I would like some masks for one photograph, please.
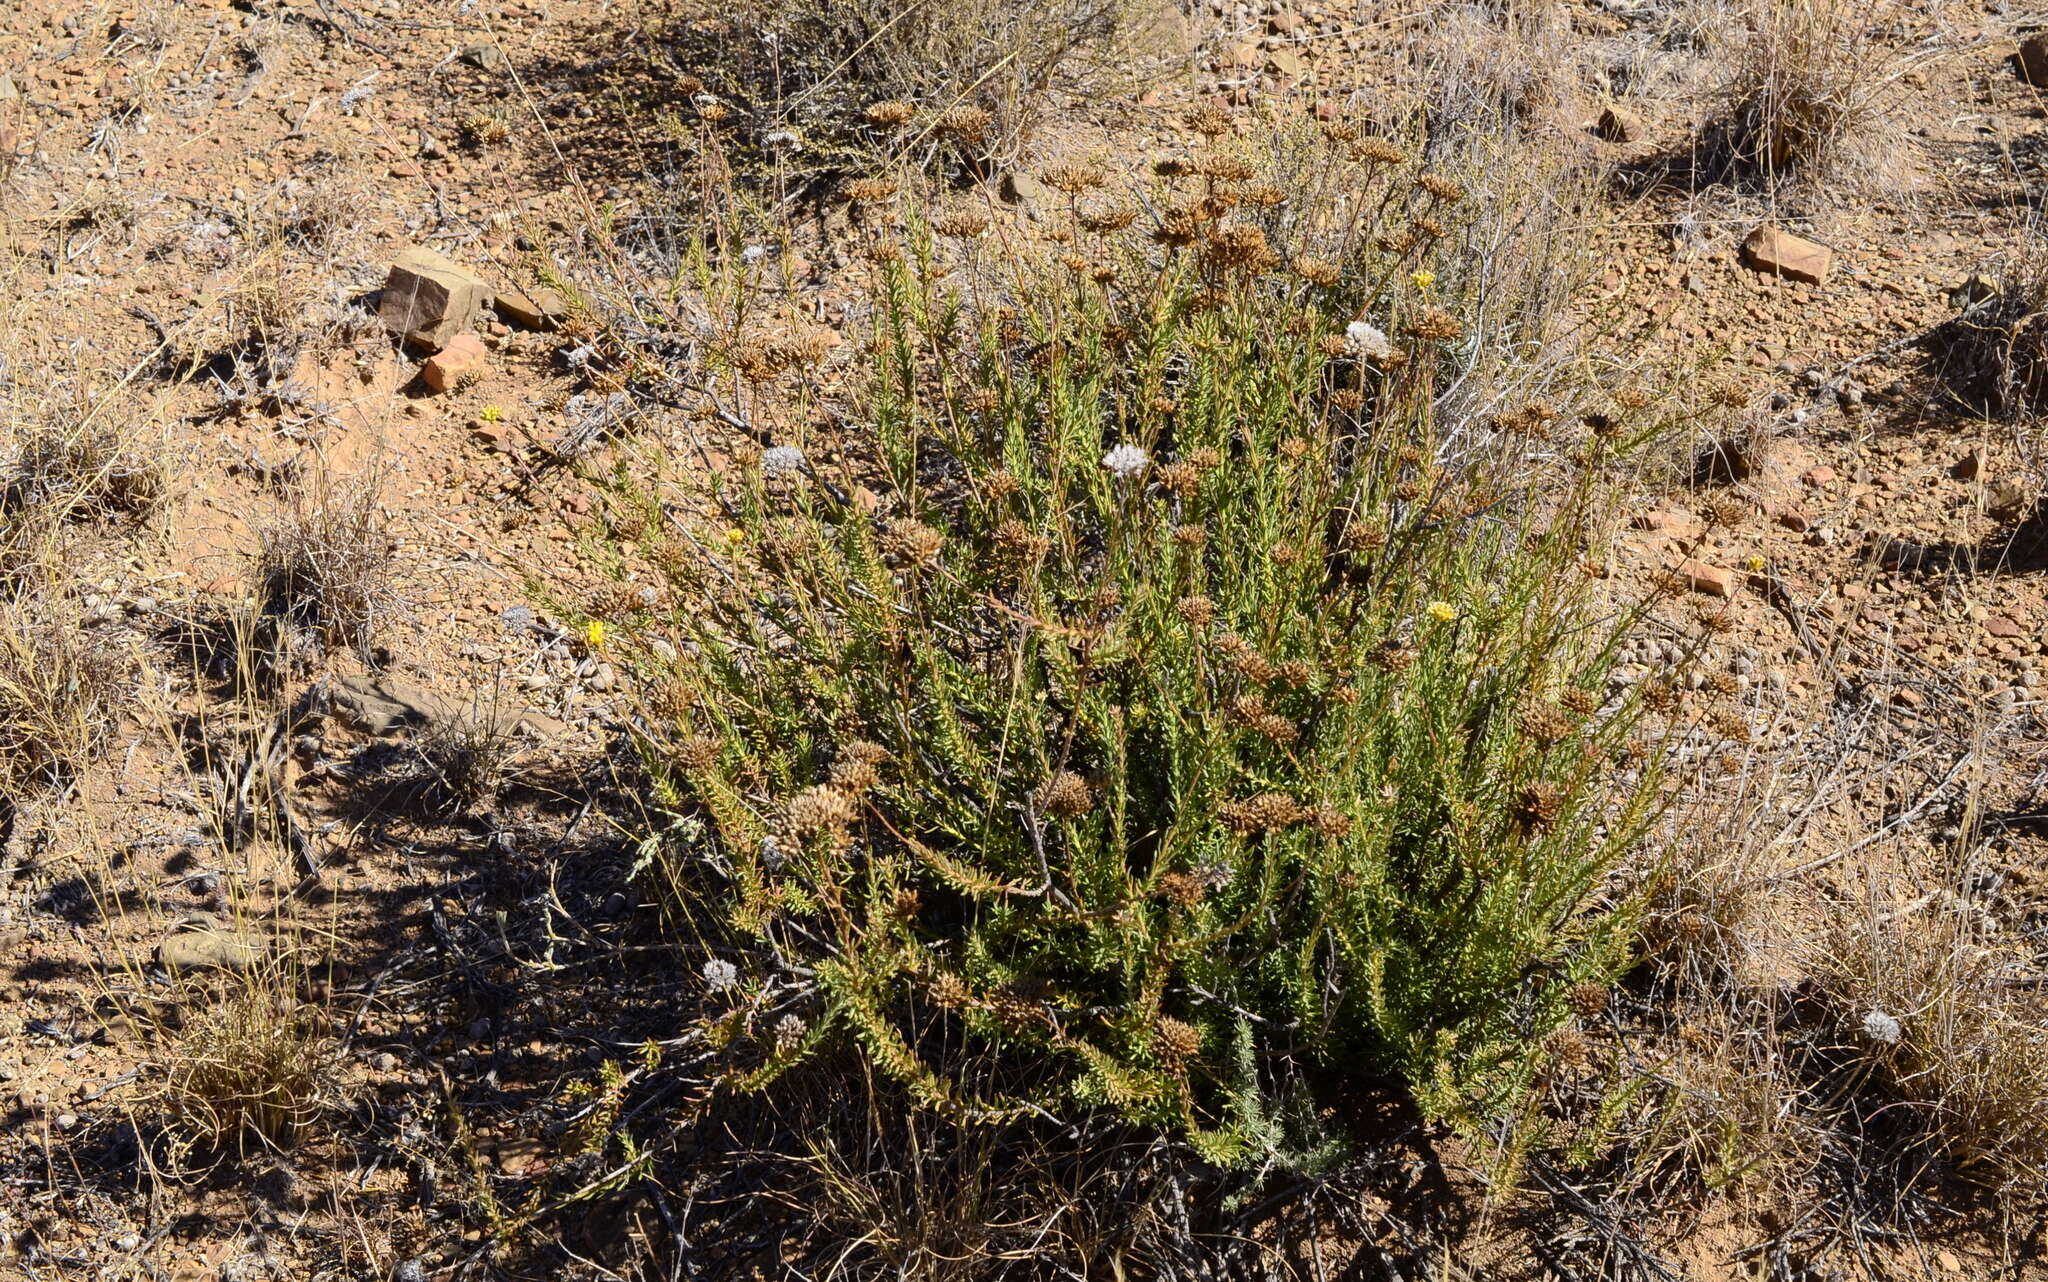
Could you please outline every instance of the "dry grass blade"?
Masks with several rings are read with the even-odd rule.
[[[299,492],[282,515],[261,531],[257,571],[259,597],[265,611],[315,631],[329,648],[351,648],[367,655],[380,626],[397,602],[391,584],[393,551],[378,504],[375,480],[321,484],[314,493]]]

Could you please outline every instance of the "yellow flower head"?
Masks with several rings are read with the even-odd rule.
[[[736,545],[744,542],[747,536],[744,530],[734,527],[726,530],[724,536],[729,543]]]
[[[1411,280],[1418,291],[1427,292],[1433,287],[1436,277],[1434,271],[1424,270],[1419,270],[1411,274]]]
[[[1761,573],[1766,569],[1767,563],[1765,558],[1761,555],[1752,554],[1747,560],[1746,565],[1751,572]]]
[[[607,625],[603,620],[593,619],[587,624],[586,637],[589,646],[593,649],[603,649],[608,633]]]
[[[1432,619],[1440,623],[1448,623],[1456,619],[1458,613],[1455,607],[1449,603],[1440,600],[1431,602],[1427,607],[1427,612]]]

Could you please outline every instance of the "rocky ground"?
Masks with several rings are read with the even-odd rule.
[[[146,521],[70,522],[61,533],[83,630],[140,663],[85,774],[65,790],[8,806],[0,874],[0,1277],[448,1277],[493,1230],[477,1190],[513,1197],[551,1161],[534,1118],[592,1066],[663,1035],[653,934],[626,879],[642,800],[619,784],[629,683],[578,619],[659,603],[666,581],[613,551],[625,513],[604,478],[647,459],[631,442],[689,440],[689,416],[646,409],[627,434],[590,317],[618,281],[574,277],[664,196],[676,149],[638,80],[682,20],[665,6],[596,0],[15,1],[0,20],[0,422],[112,425],[166,462],[167,491]],[[2032,17],[1995,2],[1898,7],[1882,55],[1898,63],[1886,170],[1818,201],[1778,207],[1667,176],[1698,124],[1704,75],[1624,4],[1567,5],[1545,31],[1607,77],[1612,103],[1576,78],[1520,73],[1512,88],[1556,115],[1576,141],[1640,175],[1577,212],[1598,222],[1598,259],[1575,306],[1593,351],[1646,381],[1704,366],[1738,389],[1727,435],[1681,442],[1634,496],[1606,573],[1647,586],[1677,572],[1685,589],[1638,641],[1625,675],[1646,680],[1677,660],[1676,636],[1712,616],[1712,662],[1694,678],[1750,726],[1717,786],[1788,932],[1814,896],[1932,894],[1957,825],[1985,822],[1981,909],[2048,961],[2041,806],[2043,551],[2011,536],[2039,488],[2038,437],[1957,409],[1923,341],[2013,254],[2048,190],[2048,110],[2014,60]],[[1449,7],[1216,5],[1168,26],[1169,75],[1119,101],[1076,104],[1036,144],[1044,152],[1154,149],[1177,134],[1190,104],[1332,115],[1368,98]],[[290,1150],[177,1161],[139,1144],[131,1120],[165,1107],[154,1064],[207,1000],[191,975],[252,965],[283,942],[305,964],[294,993],[342,1043],[341,1112],[311,1119]],[[248,607],[263,587],[261,549],[309,508],[371,514],[375,632],[329,653],[250,658]],[[783,245],[789,306],[843,324],[847,249],[829,224]],[[489,800],[450,796],[443,745],[485,727],[494,744]],[[1674,1254],[1697,1277],[1746,1276],[1739,1228]],[[1945,1245],[1936,1267],[1986,1277],[2007,1243]],[[601,1259],[629,1229],[597,1206],[579,1245]],[[1011,184],[1010,217],[1031,219],[1029,166]]]

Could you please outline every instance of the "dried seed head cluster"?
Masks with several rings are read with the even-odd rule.
[[[1077,819],[1086,815],[1094,806],[1093,790],[1081,775],[1072,771],[1062,771],[1042,787],[1040,800],[1045,812],[1059,819]]]
[[[868,124],[887,129],[896,129],[908,124],[914,118],[915,110],[912,104],[897,99],[870,103],[863,111],[863,118]]]
[[[821,785],[805,789],[791,798],[786,807],[785,820],[789,832],[799,840],[818,834],[826,835],[836,845],[845,843],[850,828],[859,818],[856,803],[843,792],[833,787]]]
[[[1515,818],[1520,826],[1532,832],[1548,831],[1562,815],[1564,804],[1563,794],[1554,784],[1539,782],[1527,786],[1521,790],[1516,799]]]
[[[1270,248],[1264,230],[1255,226],[1239,224],[1217,229],[1205,239],[1202,251],[1202,263],[1213,271],[1238,271],[1258,273],[1268,270],[1277,262],[1277,256]]]
[[[722,742],[715,736],[699,734],[689,737],[676,749],[676,761],[686,772],[702,773],[713,769],[717,764]]]
[[[1550,704],[1536,704],[1524,709],[1519,720],[1520,728],[1525,735],[1543,746],[1553,745],[1561,741],[1571,733],[1572,723],[1561,707]]]
[[[900,518],[889,523],[882,539],[883,552],[896,564],[908,568],[926,569],[936,564],[944,546],[944,539],[939,531],[913,518]]]
[[[1201,628],[1208,626],[1216,616],[1216,605],[1210,597],[1197,595],[1181,598],[1176,604],[1175,609],[1178,616],[1192,627]]]
[[[1198,874],[1176,871],[1165,875],[1160,881],[1160,891],[1169,903],[1181,908],[1191,908],[1199,904],[1206,895],[1208,888],[1206,881]]]
[[[1069,196],[1077,196],[1104,186],[1108,180],[1108,175],[1101,167],[1088,163],[1064,162],[1050,166],[1041,172],[1040,177],[1047,185]]]
[[[1321,288],[1333,288],[1341,281],[1341,272],[1334,265],[1309,255],[1299,255],[1292,260],[1291,267],[1295,274],[1309,284]]]
[[[1194,1026],[1169,1016],[1161,1016],[1157,1022],[1154,1037],[1154,1048],[1160,1059],[1170,1069],[1177,1071],[1199,1056],[1202,1044],[1201,1031]]]
[[[858,796],[872,790],[880,783],[879,764],[887,758],[886,750],[875,744],[865,741],[856,741],[845,746],[833,764],[829,777],[831,786],[850,796]]]
[[[1462,185],[1451,179],[1435,173],[1422,173],[1415,178],[1415,186],[1445,204],[1454,204],[1464,200],[1465,190]]]
[[[1265,792],[1247,799],[1224,802],[1217,810],[1218,819],[1229,830],[1241,836],[1251,836],[1284,829],[1301,822],[1306,815],[1294,798],[1279,792]]]
[[[898,182],[882,177],[863,177],[848,181],[841,190],[848,201],[855,204],[876,204],[892,200],[899,191]]]
[[[970,239],[981,236],[991,226],[989,217],[981,210],[969,208],[959,208],[942,213],[933,219],[932,228],[941,235],[957,239]]]
[[[1083,229],[1099,235],[1120,231],[1132,225],[1136,219],[1136,210],[1127,205],[1117,204],[1101,204],[1082,209],[1078,215],[1078,220]]]
[[[1428,342],[1452,342],[1461,338],[1465,332],[1461,322],[1449,312],[1437,307],[1427,307],[1407,323],[1403,330],[1411,337]]]
[[[960,104],[948,109],[937,119],[936,126],[941,132],[953,137],[965,144],[976,145],[985,141],[993,121],[991,113],[980,107],[970,104]]]

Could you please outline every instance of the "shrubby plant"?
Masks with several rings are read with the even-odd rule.
[[[1341,121],[1273,149],[1319,174],[1308,197],[1264,182],[1262,165],[1218,140],[1161,165],[1140,199],[1114,194],[1105,171],[1066,165],[1043,175],[1069,206],[1048,230],[1050,261],[989,242],[987,216],[957,207],[897,221],[898,183],[875,179],[855,192],[875,282],[871,356],[841,442],[799,438],[745,451],[720,490],[730,526],[694,543],[679,659],[648,661],[648,753],[663,802],[682,817],[662,861],[679,892],[719,908],[720,1039],[751,1058],[758,1083],[843,1034],[923,1101],[973,1119],[1097,1108],[1181,1132],[1222,1163],[1271,1156],[1278,1099],[1315,1075],[1400,1078],[1430,1115],[1472,1125],[1523,1105],[1577,1011],[1595,1010],[1626,954],[1634,908],[1607,876],[1653,817],[1657,759],[1636,744],[1634,701],[1610,697],[1605,669],[1623,625],[1598,594],[1604,474],[1631,440],[1626,406],[1582,405],[1583,417],[1530,393],[1558,372],[1535,363],[1543,322],[1490,290],[1512,214]],[[740,352],[736,372],[763,381],[779,376]],[[999,290],[975,267],[1015,266]]]

